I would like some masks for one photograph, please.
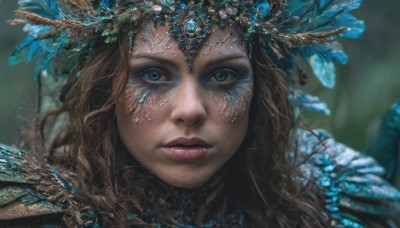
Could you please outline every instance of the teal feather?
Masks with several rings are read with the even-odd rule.
[[[342,27],[353,27],[353,24],[359,22],[356,20],[345,20],[346,18],[341,16],[361,7],[362,0],[305,0],[301,1],[288,1],[288,6],[292,16],[296,16],[299,17],[300,21],[299,23],[289,23],[284,25],[284,27],[288,32],[321,31],[335,29]]]
[[[27,61],[30,62],[34,57],[36,55],[40,48],[41,41],[33,41],[28,50]]]
[[[14,202],[19,199],[28,194],[24,187],[9,186],[5,186],[1,188],[0,189],[0,207],[2,207],[6,206],[6,205]]]
[[[339,201],[339,203],[342,207],[347,208],[350,210],[369,214],[385,216],[394,216],[398,215],[398,211],[400,211],[400,207],[398,203],[395,203],[387,201],[367,201],[346,196],[342,196]]]
[[[332,61],[336,61],[342,64],[346,64],[348,62],[348,58],[347,54],[343,51],[342,47],[338,42],[333,42],[322,45],[316,45],[304,46],[300,48],[300,54],[306,61],[310,66],[314,74],[325,87],[329,88],[333,88],[335,85],[335,67]]]
[[[395,103],[391,109],[386,113],[381,122],[379,130],[377,134],[371,142],[367,149],[365,153],[374,157],[387,171],[385,176],[388,180],[393,181],[396,175],[396,169],[398,165],[399,154],[400,130],[400,102]]]
[[[31,12],[48,18],[53,19],[61,18],[60,10],[57,1],[51,0],[20,0],[18,1],[19,9],[21,10]]]
[[[400,193],[393,187],[389,184],[383,181],[378,183],[380,185],[375,184],[379,182],[375,182],[371,181],[367,184],[358,183],[343,181],[338,185],[343,191],[345,193],[352,196],[352,197],[369,199],[370,200],[400,200]]]
[[[22,60],[19,55],[23,49],[24,49],[30,45],[35,41],[35,38],[31,36],[26,36],[24,40],[19,44],[16,47],[13,52],[10,56],[8,62],[11,65],[15,65],[21,62]]]
[[[322,85],[328,88],[332,88],[334,87],[336,83],[335,72],[335,67],[332,61],[331,60],[327,60],[324,56],[317,52],[311,49],[309,49],[307,54],[305,57],[305,59],[311,68],[315,76],[318,78]]]
[[[52,26],[25,24],[24,30],[28,32],[28,36],[17,46],[9,58],[9,64],[14,65],[20,63],[25,56],[19,56],[23,49],[29,49],[26,57],[29,62],[36,56],[38,57],[35,65],[34,76],[36,80],[41,73],[41,72],[48,69],[49,65],[62,48],[65,42],[59,42],[61,37],[44,39],[36,39],[36,37],[45,37],[54,33],[56,29]],[[56,1],[48,0],[19,0],[19,10],[21,10],[37,14],[43,17],[51,19],[57,19],[64,18]]]
[[[335,141],[330,134],[322,130],[316,130],[309,132],[301,130],[297,130],[298,145],[302,145],[299,149],[299,153],[309,159],[308,162],[301,165],[301,169],[306,176],[311,180],[316,180],[317,187],[325,200],[325,209],[331,213],[331,217],[338,223],[339,227],[357,227],[362,226],[370,219],[375,222],[377,218],[384,217],[386,221],[390,221],[390,217],[400,216],[400,192],[381,177],[384,173],[384,169],[372,158],[353,150],[346,146]],[[358,212],[353,214],[350,212]]]
[[[319,99],[318,97],[307,94],[300,90],[294,90],[290,96],[290,99],[292,106],[301,108],[311,112],[322,113],[320,114],[329,115],[330,111],[326,103]]]

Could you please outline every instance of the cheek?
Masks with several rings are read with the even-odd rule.
[[[146,87],[129,83],[126,88],[124,94],[120,98],[122,106],[124,106],[124,112],[134,124],[138,124],[142,123],[146,121],[151,121],[154,117],[155,113],[162,109],[164,105],[168,103],[172,92],[167,93],[169,94],[160,93],[159,91]]]
[[[209,92],[210,99],[214,100],[215,104],[211,108],[217,107],[218,114],[223,122],[229,122],[233,123],[239,121],[243,121],[243,119],[247,119],[253,92],[253,86],[252,82],[241,82],[232,89],[223,93],[213,92]]]

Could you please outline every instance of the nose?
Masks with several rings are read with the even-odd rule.
[[[207,111],[205,103],[205,99],[203,99],[201,89],[196,81],[193,79],[182,83],[175,94],[174,99],[174,108],[171,113],[171,118],[174,123],[179,124],[183,124],[187,126],[201,125],[207,118]]]

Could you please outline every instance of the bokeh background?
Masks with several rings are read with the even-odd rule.
[[[339,68],[338,83],[335,89],[329,90],[312,83],[309,89],[327,102],[332,110],[331,116],[327,117],[316,115],[307,115],[309,126],[327,129],[333,133],[337,139],[359,150],[363,150],[379,125],[379,121],[384,112],[396,101],[400,98],[400,11],[400,0],[388,0],[382,1],[366,0],[361,9],[355,12],[358,17],[364,19],[367,25],[367,30],[361,39],[354,41],[345,41],[346,49],[350,57],[349,65]],[[7,144],[17,143],[18,133],[29,121],[36,110],[37,92],[37,85],[33,78],[33,64],[23,63],[17,66],[7,66],[7,59],[13,49],[23,38],[24,34],[19,27],[9,26],[6,21],[13,18],[13,11],[17,6],[17,0],[0,0],[0,142]]]

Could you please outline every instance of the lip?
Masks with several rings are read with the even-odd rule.
[[[166,155],[173,160],[182,161],[194,161],[199,159],[205,156],[209,151],[212,145],[208,143],[204,140],[200,138],[194,137],[190,138],[184,137],[180,137],[175,139],[174,139],[169,142],[163,146],[163,150]]]

